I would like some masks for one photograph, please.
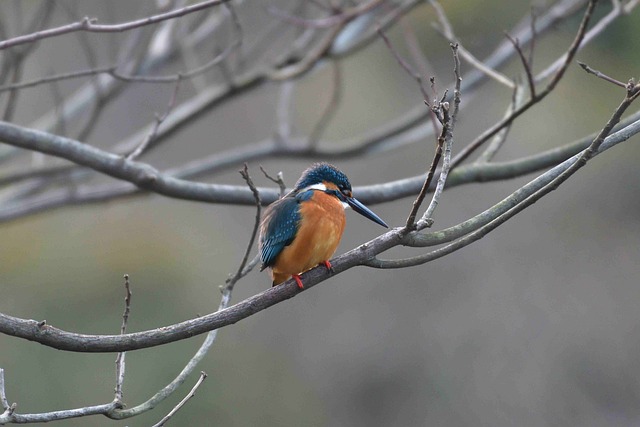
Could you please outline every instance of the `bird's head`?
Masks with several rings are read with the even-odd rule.
[[[351,184],[346,175],[334,166],[327,163],[316,163],[304,171],[294,187],[295,193],[311,190],[322,191],[337,198],[342,203],[345,208],[350,207],[355,211],[382,226],[388,228],[388,225],[378,216],[355,198],[353,197]]]

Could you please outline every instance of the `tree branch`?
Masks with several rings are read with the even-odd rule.
[[[206,0],[180,9],[124,23],[118,24],[96,24],[97,19],[85,17],[81,21],[61,26],[24,35],[6,40],[0,42],[0,50],[16,46],[27,43],[32,43],[39,40],[79,31],[93,32],[98,33],[120,32],[155,24],[162,21],[179,17],[230,1],[231,0]]]
[[[503,119],[484,132],[466,146],[456,155],[452,161],[452,168],[455,168],[471,155],[478,148],[502,129],[507,126],[513,121],[534,105],[543,100],[557,85],[561,79],[581,44],[586,32],[586,29],[591,19],[596,4],[598,0],[590,0],[578,29],[577,33],[563,58],[564,60],[553,76],[545,88],[535,96],[531,96],[528,101],[518,108],[509,116]]]
[[[207,377],[207,375],[203,370],[198,380],[188,394],[164,417],[157,423],[151,427],[160,427],[164,426],[169,419],[179,410],[186,404],[188,400],[194,396],[196,391],[204,381]]]
[[[477,182],[488,182],[515,178],[556,165],[588,146],[593,137],[589,136],[577,141],[533,155],[512,161],[465,165],[451,171],[446,187],[452,187]],[[55,190],[49,194],[13,204],[6,204],[0,210],[0,221],[5,221],[31,214],[65,206],[93,203],[101,203],[116,198],[147,194],[141,189],[129,183],[118,183],[99,186],[77,187],[72,194],[66,189]],[[201,170],[185,168],[174,171],[167,171],[165,175],[175,178],[183,178],[179,181],[186,194],[175,197],[192,200],[224,203],[246,205],[253,204],[253,197],[247,188],[239,186],[223,186],[219,187],[214,184],[194,183],[183,179],[196,176]],[[425,175],[419,175],[390,182],[356,187],[354,191],[362,202],[368,204],[382,203],[416,195],[424,182]],[[279,193],[272,188],[259,187],[263,205],[268,204],[278,199]],[[628,126],[640,118],[640,110],[622,121],[622,126]],[[3,126],[0,122],[0,138],[3,138]],[[261,150],[271,150],[266,144]],[[223,195],[217,193],[220,187]],[[334,157],[326,155],[327,160]],[[201,199],[202,194],[205,200]]]
[[[22,319],[0,313],[0,332],[62,350],[78,352],[110,352],[127,351],[156,346],[188,338],[233,324],[256,313],[295,296],[301,292],[294,280],[290,280],[279,286],[270,288],[225,309],[197,318],[152,330],[121,335],[94,335],[80,334],[64,331],[38,321]],[[388,232],[331,260],[334,273],[328,272],[326,268],[315,268],[301,275],[305,285],[305,291],[335,275],[359,265],[364,265],[380,268],[400,268],[400,264],[391,266],[380,260],[374,260],[375,256],[397,245],[412,245],[419,233],[406,234],[404,228],[394,228]],[[531,195],[558,176],[575,162],[575,156],[543,174],[494,207],[497,210],[507,205],[507,211],[519,202]],[[606,138],[594,152],[594,156],[607,150],[640,132],[640,119]],[[442,243],[463,226],[469,227],[469,220],[445,235],[440,232],[433,233],[430,244]],[[429,257],[439,257],[458,249],[464,244],[457,243],[440,250]],[[483,213],[474,218],[474,227],[493,213]],[[465,245],[479,239],[482,235],[474,235]],[[405,265],[415,265],[416,260],[405,261]],[[492,224],[492,230],[503,222]],[[463,234],[470,233],[464,229]]]

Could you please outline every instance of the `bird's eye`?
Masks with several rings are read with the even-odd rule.
[[[351,190],[347,189],[343,189],[342,192],[345,196],[350,197],[352,197],[352,193]]]

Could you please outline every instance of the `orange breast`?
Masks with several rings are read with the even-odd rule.
[[[294,274],[298,274],[310,269],[331,258],[338,246],[345,227],[346,219],[343,206],[336,198],[321,191],[314,191],[313,198],[301,204],[301,223],[294,241],[280,253],[272,270],[274,284],[282,283]]]

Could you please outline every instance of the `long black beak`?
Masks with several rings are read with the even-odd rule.
[[[386,228],[390,227],[377,215],[363,204],[353,197],[349,197],[343,196],[345,200],[353,209],[353,210],[367,218]]]

